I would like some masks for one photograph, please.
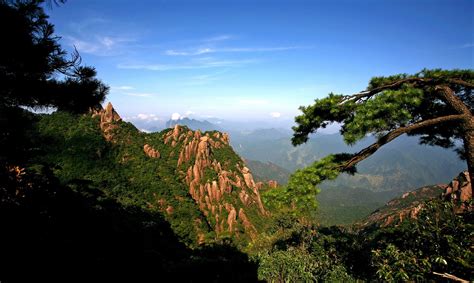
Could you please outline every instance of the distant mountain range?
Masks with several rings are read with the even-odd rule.
[[[218,126],[206,120],[202,121],[185,117],[186,118],[182,118],[175,120],[168,120],[166,123],[166,128],[172,128],[176,125],[180,125],[185,126],[193,130],[208,131],[212,131],[216,130],[218,131],[222,131],[222,129]]]
[[[372,156],[358,164],[358,173],[353,176],[343,174],[334,181],[322,183],[321,188],[347,187],[352,188],[363,188],[375,191],[395,191],[402,192],[422,186],[439,183],[446,183],[459,173],[464,170],[466,166],[452,150],[418,144],[418,138],[403,136],[383,147]],[[262,129],[247,133],[232,133],[230,137],[232,146],[240,156],[246,159],[259,161],[265,163],[270,162],[290,172],[307,166],[323,157],[333,153],[350,152],[356,152],[374,142],[375,137],[368,137],[351,147],[345,144],[340,134],[320,135],[322,134],[313,135],[306,144],[296,147],[291,145],[291,133],[281,129]],[[262,174],[254,169],[256,175]]]

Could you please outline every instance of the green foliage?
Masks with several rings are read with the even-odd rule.
[[[426,278],[425,270],[429,270],[431,266],[427,258],[420,258],[410,250],[402,252],[396,246],[389,244],[382,250],[378,249],[376,250],[372,250],[373,255],[373,266],[377,269],[376,274],[379,279],[386,281],[408,281],[410,280],[421,281]]]
[[[259,278],[271,282],[351,282],[355,279],[347,273],[346,267],[342,263],[342,256],[336,253],[341,241],[344,241],[344,237],[340,237],[340,233],[324,231],[310,225],[293,221],[291,225],[284,224],[283,230],[279,230],[268,253],[259,253],[257,257],[259,264],[258,274]],[[334,237],[330,233],[334,233]],[[336,234],[339,238],[335,238]]]
[[[314,258],[304,251],[294,250],[290,250],[286,251],[276,251],[267,255],[263,255],[259,258],[260,260],[258,272],[258,276],[260,280],[264,280],[268,282],[309,282],[313,281],[313,270],[317,264]]]
[[[317,207],[316,196],[319,190],[316,186],[325,180],[331,180],[336,178],[340,172],[337,168],[340,164],[342,160],[346,160],[352,155],[346,154],[340,154],[338,155],[330,155],[314,163],[310,166],[303,169],[299,169],[290,176],[290,180],[286,186],[265,192],[262,194],[265,204],[274,209],[275,210],[284,210],[291,213],[301,215],[309,215],[314,212]]]
[[[432,277],[432,272],[449,273],[465,279],[472,279],[471,268],[474,263],[474,254],[471,248],[472,244],[472,232],[474,228],[472,220],[473,215],[472,211],[466,211],[462,214],[456,214],[452,202],[435,200],[426,203],[416,220],[406,221],[399,226],[367,231],[363,234],[366,239],[363,248],[372,251],[370,263],[379,279],[406,278],[406,280],[414,280]]]
[[[162,211],[170,205],[173,209],[173,214],[165,214],[165,218],[169,223],[179,239],[190,246],[196,246],[197,236],[195,220],[203,217],[193,200],[188,197],[188,191],[176,171],[176,162],[174,158],[166,159],[170,152],[164,150],[166,147],[160,137],[155,134],[151,138],[148,134],[141,133],[132,125],[128,123],[117,123],[114,131],[115,137],[114,143],[110,143],[105,140],[99,127],[99,119],[88,116],[77,115],[59,111],[49,115],[42,115],[37,124],[37,131],[35,135],[35,147],[41,150],[40,154],[34,156],[30,162],[34,164],[51,164],[56,175],[63,184],[69,184],[78,180],[86,180],[102,190],[107,196],[117,200],[120,204],[128,206],[135,206],[155,212]],[[147,157],[143,151],[143,146],[147,141],[156,149],[161,151],[162,158],[157,160]],[[203,233],[207,233],[210,229],[204,224],[196,225]]]

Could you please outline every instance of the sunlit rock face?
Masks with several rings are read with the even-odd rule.
[[[462,172],[447,185],[441,184],[432,186],[424,187],[414,191],[404,193],[401,197],[392,200],[383,207],[379,209],[366,218],[361,224],[365,226],[374,224],[383,227],[397,225],[406,219],[416,219],[425,205],[426,200],[441,198],[446,201],[453,201],[454,213],[461,213],[474,208],[468,204],[472,198],[472,186],[470,180],[468,171]]]
[[[179,155],[176,167],[185,174],[185,181],[189,188],[189,193],[205,216],[210,219],[216,233],[219,234],[225,231],[231,233],[244,233],[253,238],[257,231],[254,225],[246,214],[246,210],[253,210],[263,217],[268,214],[262,203],[259,191],[259,187],[255,182],[249,169],[243,165],[243,161],[231,167],[225,160],[221,161],[216,160],[213,152],[221,148],[229,146],[229,134],[216,132],[212,134],[203,134],[199,131],[192,131],[177,125],[164,136],[164,143],[174,147],[179,147]]]
[[[447,200],[451,200],[458,204],[456,208],[457,211],[461,211],[465,209],[474,209],[471,207],[467,207],[467,203],[472,199],[472,184],[470,180],[468,171],[464,171],[457,176],[445,189],[443,194],[443,198]]]
[[[113,137],[113,130],[117,128],[116,122],[122,121],[121,117],[119,115],[115,110],[112,105],[109,101],[105,108],[101,109],[92,110],[92,116],[94,117],[99,116],[100,118],[100,128],[102,129],[104,136],[107,141],[112,141]]]
[[[144,148],[144,152],[148,157],[153,158],[160,158],[160,153],[151,146],[147,144],[145,144],[143,150]]]

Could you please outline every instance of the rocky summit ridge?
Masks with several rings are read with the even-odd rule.
[[[423,208],[426,200],[440,199],[453,202],[453,208],[455,213],[462,213],[468,210],[474,210],[470,202],[472,199],[472,185],[469,178],[469,171],[462,172],[448,184],[440,184],[432,186],[423,187],[413,191],[404,193],[401,197],[391,200],[383,207],[375,211],[359,224],[363,227],[373,225],[384,227],[401,224],[405,219],[416,219]]]
[[[274,189],[277,185],[276,181],[270,181],[266,183],[256,182],[250,170],[246,167],[244,162],[232,149],[229,143],[230,139],[228,134],[215,131],[209,132],[193,131],[184,126],[175,125],[174,128],[165,130],[158,135],[153,135],[152,139],[142,145],[143,154],[155,162],[176,162],[174,166],[177,174],[188,189],[189,195],[198,207],[209,227],[214,231],[217,236],[222,235],[247,236],[254,239],[258,232],[256,221],[269,215],[261,200],[260,191],[265,185]],[[116,133],[120,123],[124,123],[110,102],[105,108],[91,111],[93,117],[100,116],[100,127],[104,137],[108,142],[115,143],[121,138]],[[168,214],[173,214],[174,207],[166,204],[166,199],[158,199],[155,205]],[[204,232],[197,228],[203,225],[196,225],[199,244],[205,241]],[[163,146],[166,150],[166,155],[157,148]],[[203,219],[195,219],[197,223]],[[140,135],[150,135],[144,133]]]

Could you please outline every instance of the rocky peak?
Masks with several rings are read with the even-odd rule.
[[[219,161],[215,158],[214,153],[229,146],[229,135],[218,132],[210,133],[194,132],[183,127],[175,126],[173,130],[165,134],[163,142],[179,149],[179,156],[176,168],[185,174],[185,182],[189,187],[189,192],[217,234],[224,232],[237,233],[239,225],[244,228],[244,233],[253,238],[256,233],[256,229],[245,211],[252,210],[264,217],[267,213],[260,198],[259,188],[255,182],[250,171],[242,162],[232,165],[224,160]],[[233,191],[237,191],[238,199],[230,197]],[[210,176],[206,172],[214,172]]]
[[[445,189],[442,196],[446,200],[454,201],[456,206],[455,207],[457,212],[460,212],[467,208],[472,210],[472,207],[467,207],[468,203],[472,198],[472,184],[471,184],[468,171],[464,171],[457,176]]]
[[[92,110],[92,116],[94,117],[99,116],[100,118],[100,127],[102,130],[104,134],[104,136],[107,141],[111,141],[113,137],[113,130],[118,127],[114,124],[114,123],[122,120],[118,113],[115,110],[112,104],[109,102],[106,106],[105,108]]]
[[[151,146],[147,144],[145,144],[143,149],[146,155],[152,158],[160,158],[160,153]]]

